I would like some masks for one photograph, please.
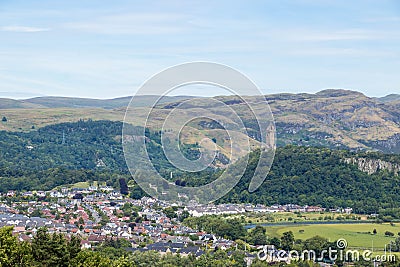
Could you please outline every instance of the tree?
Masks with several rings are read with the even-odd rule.
[[[394,236],[394,233],[393,233],[389,231],[385,231],[385,236],[389,236],[390,237]]]
[[[246,262],[245,261],[245,253],[242,251],[233,251],[231,255],[230,259],[234,261],[234,265],[231,266],[243,266],[243,267],[247,266]]]
[[[246,235],[246,231],[242,224],[240,219],[236,218],[227,220],[223,218],[214,216],[202,216],[200,217],[190,217],[184,220],[184,224],[192,228],[205,231],[211,233],[215,234],[218,236],[224,237],[233,240],[242,239],[243,241]]]
[[[281,247],[283,250],[290,251],[293,246],[295,240],[294,239],[294,235],[292,231],[287,231],[289,232],[284,232],[282,237],[281,238]]]
[[[140,199],[147,194],[140,188],[142,187],[136,186],[135,186],[132,191],[130,195],[131,198],[136,199]]]
[[[391,247],[392,251],[395,252],[400,252],[400,237],[397,237],[394,242],[393,240],[391,243],[392,244],[387,246],[390,247]]]
[[[68,242],[67,249],[69,253],[71,259],[76,257],[81,250],[81,238],[76,235],[72,235],[70,241]]]
[[[280,242],[279,238],[275,237],[274,237],[270,239],[268,243],[271,245],[273,245],[277,248],[281,247],[280,246]]]
[[[260,226],[257,226],[249,232],[248,235],[247,241],[252,244],[257,246],[258,245],[266,245],[267,243],[266,234],[266,230],[264,227]]]
[[[168,218],[173,219],[171,218],[176,218],[177,216],[177,215],[174,209],[172,208],[174,207],[168,207],[163,210],[163,211]]]
[[[2,118],[2,122],[7,122],[7,119],[4,115]]]
[[[193,241],[198,241],[199,239],[200,238],[196,235],[189,235],[190,240]]]
[[[318,254],[316,255],[320,255],[321,251],[328,248],[329,244],[327,239],[319,236],[314,236],[314,237],[307,239],[304,242],[304,249],[307,250],[313,250]]]
[[[190,216],[189,212],[185,210],[184,211],[183,210],[179,216],[179,221],[182,222],[187,218]]]
[[[79,252],[76,258],[72,260],[72,262],[71,266],[84,267],[107,267],[112,266],[112,262],[108,257],[104,256],[97,252],[87,251],[88,250],[84,250]]]
[[[65,267],[69,266],[69,262],[77,255],[80,248],[80,238],[71,238],[70,242],[67,241],[63,234],[57,233],[49,234],[47,229],[42,227],[43,228],[39,228],[35,236],[32,241],[32,252],[34,261],[37,265],[42,266],[56,266]]]
[[[239,219],[236,218],[231,220],[223,221],[214,226],[215,230],[215,233],[220,236],[233,240],[239,239],[243,239],[246,235],[246,231],[241,223]]]
[[[126,181],[125,178],[120,178],[119,181],[120,189],[120,193],[123,195],[128,195],[129,193],[129,189]]]
[[[41,211],[39,209],[35,209],[30,215],[32,217],[41,217],[43,215]]]
[[[32,250],[30,244],[25,242],[18,242],[17,238],[12,235],[13,227],[8,226],[0,228],[0,266],[10,267],[15,266],[28,266],[32,265]]]

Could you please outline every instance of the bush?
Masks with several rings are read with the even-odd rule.
[[[394,236],[394,233],[390,232],[391,231],[386,231],[385,234],[385,236],[392,236],[390,237]]]

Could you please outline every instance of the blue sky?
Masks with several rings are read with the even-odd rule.
[[[266,94],[285,92],[316,92],[326,88],[344,88],[360,91],[370,96],[381,96],[392,93],[400,93],[400,1],[374,0],[351,1],[331,0],[224,1],[106,1],[0,0],[0,92],[0,96],[19,96],[50,95],[104,98],[132,95],[143,82],[154,74],[169,66],[192,61],[213,61],[234,67],[249,76]],[[207,96],[215,93],[212,89],[201,92]]]

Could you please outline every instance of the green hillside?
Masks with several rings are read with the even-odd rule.
[[[358,166],[346,163],[345,158],[364,158],[396,165],[400,164],[400,156],[391,154],[350,152],[345,150],[332,150],[327,148],[287,146],[277,149],[275,159],[270,172],[261,187],[253,193],[248,193],[248,187],[259,153],[251,152],[248,167],[243,177],[234,189],[218,202],[260,203],[265,205],[294,203],[302,205],[318,205],[328,208],[349,206],[361,213],[374,213],[382,209],[399,208],[400,198],[400,176],[388,170],[381,169],[372,174],[359,170]],[[102,180],[113,184],[119,176],[131,179],[127,171],[121,145],[122,122],[100,121],[87,120],[74,123],[64,123],[45,127],[28,133],[20,132],[0,132],[0,191],[13,190],[50,189],[56,186],[80,182]],[[197,173],[187,173],[176,170],[167,161],[162,151],[159,132],[147,131],[148,143],[148,150],[155,166],[168,179],[170,170],[174,172],[174,182],[178,180],[186,186],[205,184],[216,178],[223,169],[213,168]],[[196,158],[197,148],[190,145],[184,145],[184,154]],[[140,161],[137,168],[141,168]]]
[[[278,149],[270,172],[264,182],[257,191],[250,194],[247,190],[259,153],[255,152],[251,153],[248,167],[243,177],[237,185],[229,194],[222,198],[219,202],[263,203],[268,205],[294,203],[301,205],[319,205],[326,208],[345,207],[351,207],[360,213],[376,213],[382,208],[389,209],[396,208],[400,218],[400,176],[386,170],[379,171],[371,175],[359,170],[357,165],[344,163],[343,159],[349,157],[369,157],[376,160],[381,159],[397,163],[400,162],[400,156],[376,154],[362,154],[339,150],[332,150],[324,148],[287,146]]]

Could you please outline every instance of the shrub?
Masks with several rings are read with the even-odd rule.
[[[390,232],[391,231],[386,231],[385,234],[385,236],[394,236],[394,233]]]

